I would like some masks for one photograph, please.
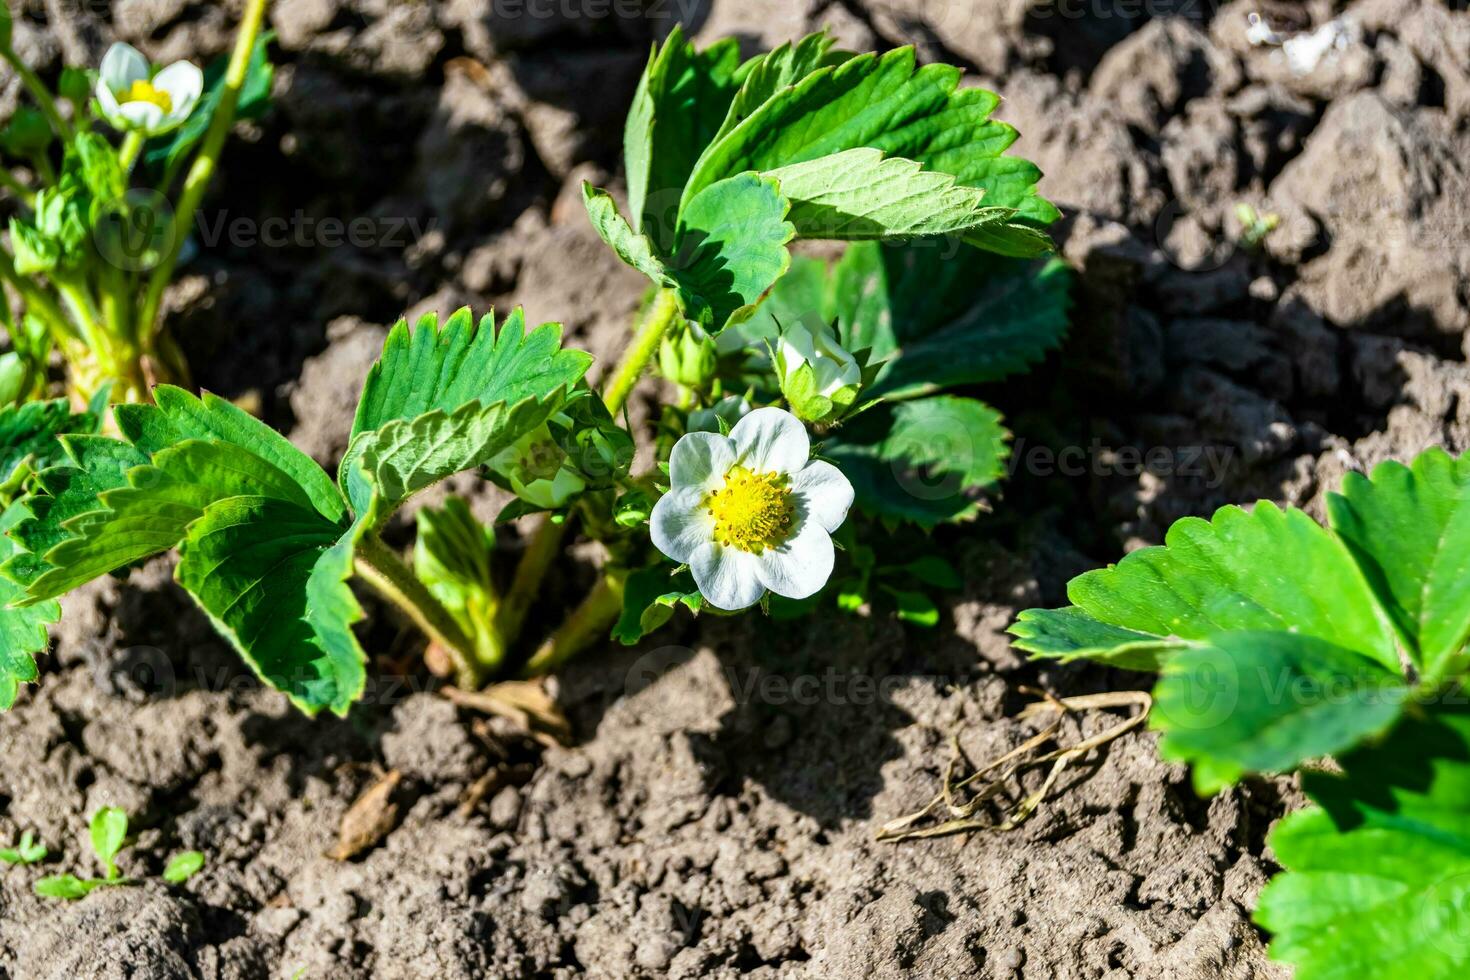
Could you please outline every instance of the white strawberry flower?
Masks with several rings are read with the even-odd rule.
[[[793,414],[770,406],[750,412],[732,427],[728,437],[712,432],[689,432],[676,443],[670,457],[671,489],[655,505],[651,518],[652,542],[673,561],[688,564],[700,592],[711,605],[724,610],[741,610],[757,602],[767,590],[792,599],[808,598],[822,588],[832,573],[835,555],[831,535],[843,524],[855,495],[851,484],[834,465],[810,459],[810,441],[805,427]]]
[[[809,317],[783,326],[776,347],[776,364],[781,390],[793,412],[804,422],[827,423],[836,421],[854,404],[863,384],[863,365],[855,355],[843,348],[831,326],[817,317]]]
[[[202,93],[203,77],[199,67],[186,61],[175,62],[155,74],[145,56],[130,45],[118,41],[109,48],[101,63],[96,93],[102,116],[118,130],[136,130],[149,137],[170,131],[183,123],[193,111]]]

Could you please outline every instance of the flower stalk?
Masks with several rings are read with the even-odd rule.
[[[413,573],[395,552],[384,544],[375,532],[364,533],[355,555],[354,570],[380,595],[403,612],[434,643],[444,650],[454,664],[457,686],[466,690],[476,690],[485,680],[479,663],[472,654],[473,644],[445,607]]]
[[[174,218],[170,244],[164,257],[153,270],[149,280],[139,320],[139,330],[146,347],[159,330],[158,321],[163,293],[171,279],[184,243],[193,224],[194,218],[215,171],[225,141],[234,123],[240,94],[246,80],[252,52],[261,29],[268,0],[248,0],[224,79],[221,97],[201,147],[186,176]]]

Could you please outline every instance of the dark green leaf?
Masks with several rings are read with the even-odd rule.
[[[1451,980],[1470,971],[1470,716],[1462,709],[1440,708],[1421,716],[1406,717],[1383,742],[1367,745],[1341,758],[1343,774],[1305,773],[1302,787],[1321,806],[1287,815],[1268,838],[1275,858],[1288,869],[1261,892],[1256,920],[1276,935],[1271,947],[1272,958],[1294,965],[1296,980]]]
[[[263,680],[282,691],[304,712],[314,714],[326,706],[341,715],[361,693],[365,682],[364,657],[350,629],[362,613],[346,582],[351,570],[353,550],[363,527],[361,519],[346,532],[314,511],[267,496],[234,496],[215,502],[190,527],[182,544],[175,576]]]
[[[39,675],[32,655],[46,649],[49,644],[48,626],[60,620],[61,608],[54,600],[17,608],[10,605],[24,598],[24,587],[0,575],[0,711],[7,710],[14,704],[20,684],[34,682]],[[9,505],[0,516],[0,562],[6,561],[20,550],[10,534],[12,527],[30,516],[24,498]]]
[[[875,408],[836,430],[823,447],[824,452],[853,484],[859,508],[888,522],[911,521],[929,529],[942,522],[966,520],[976,515],[981,507],[980,492],[1003,477],[1009,449],[999,414],[977,400],[950,396],[939,396]]]
[[[267,425],[230,403],[206,392],[201,399],[173,386],[161,385],[154,389],[155,405],[119,405],[113,410],[119,427],[138,450],[151,455],[185,440],[222,441],[245,450],[284,473],[300,487],[317,511],[330,521],[342,521],[346,513],[345,501],[326,472],[308,456]]]
[[[737,41],[727,38],[699,53],[685,38],[678,24],[661,47],[656,45],[636,92],[625,125],[624,142],[629,208],[634,231],[646,235],[664,254],[673,249],[680,193],[700,154],[718,132],[736,90],[735,72],[740,63]]]
[[[1187,645],[1182,641],[1099,622],[1078,606],[1054,610],[1032,609],[1023,611],[1008,631],[1017,638],[1014,645],[1037,656],[1068,662],[1079,659],[1093,660],[1123,669],[1153,672],[1159,670],[1171,653]]]
[[[799,322],[813,314],[825,322],[835,322],[844,347],[850,350],[868,349],[873,361],[885,361],[867,395],[898,399],[958,385],[998,380],[1026,370],[1061,343],[1068,326],[1070,273],[1061,261],[1034,263],[1000,257],[944,240],[921,240],[903,245],[853,244],[828,274],[820,260],[798,257],[758,312],[747,332],[773,334],[777,323]]]
[[[1239,631],[1220,634],[1208,643],[1179,650],[1168,659],[1156,689],[1151,726],[1165,733],[1159,750],[1166,759],[1191,763],[1209,762],[1207,769],[1196,768],[1196,785],[1203,793],[1215,792],[1218,775],[1201,781],[1201,773],[1286,772],[1310,759],[1337,753],[1386,730],[1397,719],[1410,695],[1400,675],[1361,653],[1310,636],[1284,632]]]
[[[38,471],[61,462],[66,459],[57,436],[70,433],[94,433],[98,427],[98,417],[90,413],[72,413],[65,398],[0,407],[0,487],[13,486],[23,462],[31,470]]]
[[[1470,632],[1470,456],[1453,458],[1437,447],[1422,454],[1409,466],[1390,461],[1377,466],[1369,478],[1353,472],[1345,476],[1341,493],[1328,495],[1328,511],[1332,528],[1343,539],[1393,623],[1413,662],[1429,677],[1441,677],[1464,664],[1459,655]]]
[[[1363,578],[1343,545],[1299,510],[1284,511],[1264,500],[1248,511],[1232,506],[1220,509],[1210,521],[1186,517],[1170,527],[1164,546],[1139,549],[1109,568],[1090,572],[1071,580],[1068,591],[1073,604],[1096,621],[1165,640],[1203,641],[1230,630],[1291,631],[1356,651],[1397,673],[1399,662],[1393,636]]]

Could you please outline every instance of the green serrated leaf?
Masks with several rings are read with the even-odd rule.
[[[0,711],[8,710],[14,704],[20,684],[33,682],[39,677],[33,655],[46,649],[50,641],[47,627],[60,620],[61,610],[58,602],[50,601],[22,607],[11,605],[25,598],[25,589],[19,584],[0,575]],[[9,533],[15,526],[31,516],[23,498],[8,506],[0,516],[0,562],[7,561],[21,550]]]
[[[106,880],[116,880],[119,874],[115,861],[116,856],[121,849],[127,835],[129,820],[125,811],[115,807],[103,807],[93,814],[89,827],[90,839],[94,852],[103,866]]]
[[[997,412],[977,400],[952,396],[938,396],[878,407],[835,431],[823,447],[823,454],[832,460],[854,485],[857,506],[877,518],[894,521],[909,521],[929,529],[942,522],[968,520],[980,511],[979,492],[1002,479],[1009,450],[1007,433]]]
[[[676,26],[662,46],[655,45],[634,97],[625,125],[624,148],[632,231],[643,234],[665,252],[672,250],[679,197],[697,158],[718,132],[738,86],[734,75],[740,64],[738,44],[733,38],[721,41],[700,52],[684,39],[681,24]]]
[[[605,192],[584,184],[584,203],[596,231],[624,262],[648,276],[658,287],[675,290],[683,314],[713,334],[751,316],[756,305],[790,265],[787,245],[796,231],[785,218],[788,205],[775,181],[744,173],[714,184],[681,209],[673,253],[666,257],[657,252],[651,240],[636,233],[618,213],[614,202]]]
[[[175,547],[183,538],[189,524],[200,517],[209,503],[232,496],[261,495],[289,502],[306,509],[315,509],[312,500],[298,483],[280,469],[236,445],[189,439],[154,454],[151,463],[129,467],[124,486],[104,488],[94,495],[92,509],[65,518],[60,527],[66,536],[43,554],[48,568],[30,582],[28,593],[32,599],[56,597],[96,577]]]
[[[1096,621],[1166,640],[1204,641],[1229,630],[1287,630],[1354,650],[1396,673],[1399,665],[1394,638],[1362,576],[1342,544],[1302,512],[1261,501],[1250,512],[1232,505],[1218,510],[1210,521],[1189,517],[1176,522],[1167,533],[1164,546],[1139,549],[1109,568],[1086,573],[1072,580],[1067,591],[1072,603]]]
[[[98,427],[98,417],[90,413],[73,413],[65,398],[0,407],[0,485],[11,484],[18,468],[25,462],[31,470],[40,470],[63,461],[64,455],[57,437],[69,433],[95,433]]]
[[[927,170],[952,175],[960,186],[983,188],[987,206],[1017,211],[1016,221],[986,222],[970,243],[1005,254],[1032,257],[1051,249],[1046,236],[1020,222],[1044,224],[1056,219],[1057,211],[1034,193],[1040,172],[1028,162],[1001,156],[1015,138],[1015,130],[988,117],[999,101],[993,94],[976,89],[958,90],[960,70],[936,63],[917,68],[913,48],[903,48],[880,55],[861,55],[816,70],[777,91],[704,150],[684,189],[681,207],[714,182],[747,171],[766,172],[863,147],[914,161]]]
[[[860,147],[772,169],[764,175],[778,180],[781,193],[792,202],[788,217],[801,238],[852,241],[897,239],[964,233],[992,223],[1004,223],[1015,214],[1010,209],[987,207],[984,189],[957,184],[953,175],[923,170],[919,163],[899,157],[887,157],[878,149]]]
[[[1220,634],[1207,643],[1178,650],[1166,662],[1154,695],[1150,726],[1164,733],[1159,752],[1168,760],[1190,763],[1204,762],[1235,772],[1286,773],[1306,760],[1342,751],[1391,727],[1411,695],[1401,676],[1362,653],[1311,636],[1285,632],[1238,631]]]
[[[548,323],[528,332],[519,308],[496,330],[492,313],[475,324],[466,308],[453,315],[440,330],[435,316],[422,318],[411,333],[403,320],[391,331],[382,355],[369,374],[354,422],[352,440],[338,476],[345,490],[349,488],[346,476],[362,458],[372,457],[368,473],[388,512],[410,494],[452,474],[477,466],[548,420],[592,363],[589,354],[560,348],[561,326]]]
[[[332,521],[343,521],[346,514],[346,504],[327,473],[312,459],[269,426],[232,404],[207,392],[200,399],[177,387],[161,385],[154,389],[155,405],[119,405],[113,410],[118,426],[139,451],[151,455],[186,440],[222,441],[245,450],[284,473],[299,486],[318,513]]]
[[[347,584],[356,542],[364,531],[361,519],[346,532],[314,511],[266,496],[233,496],[212,503],[191,526],[179,549],[180,557],[175,576],[263,681],[284,692],[303,711],[312,716],[325,707],[343,715],[365,685],[364,656],[350,628],[363,615]]]
[[[197,851],[185,851],[177,854],[168,862],[162,874],[164,880],[171,883],[178,884],[186,881],[202,869],[206,860],[205,855]]]
[[[1418,456],[1410,466],[1390,461],[1377,466],[1370,477],[1351,472],[1344,478],[1341,494],[1329,494],[1327,504],[1331,527],[1342,538],[1398,632],[1411,659],[1429,678],[1444,677],[1454,666],[1470,632],[1470,455],[1454,458],[1437,447]]]
[[[1270,947],[1273,959],[1294,965],[1296,980],[1448,980],[1470,971],[1470,755],[1470,717],[1463,709],[1437,708],[1423,717],[1406,717],[1383,742],[1368,744],[1341,759],[1343,774],[1305,773],[1302,787],[1320,806],[1288,815],[1274,829],[1268,841],[1276,858],[1287,870],[1261,892],[1255,920],[1276,935]]]
[[[1153,672],[1159,670],[1171,654],[1188,644],[1179,640],[1124,628],[1098,621],[1077,606],[1054,610],[1034,609],[1023,611],[1008,631],[1016,638],[1014,645],[1039,657],[1055,659],[1064,663],[1080,659],[1092,660],[1122,669]]]

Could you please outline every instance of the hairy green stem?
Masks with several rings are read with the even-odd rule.
[[[370,532],[363,535],[355,555],[354,566],[357,573],[384,598],[404,612],[426,636],[449,656],[455,667],[457,686],[464,690],[477,690],[483,681],[480,668],[472,654],[473,644],[444,606],[413,573],[394,551],[388,548],[376,534]]]
[[[495,630],[500,650],[508,649],[518,637],[530,604],[538,593],[545,575],[561,547],[573,516],[569,514],[566,520],[556,524],[543,515],[533,531],[530,542],[517,567],[509,593],[497,619]],[[663,338],[680,315],[675,293],[666,289],[659,292],[635,332],[634,337],[604,388],[604,401],[610,413],[617,418],[643,373],[656,354]]]
[[[663,289],[656,296],[634,337],[604,389],[604,402],[610,412],[616,419],[644,371],[656,354],[665,335],[678,317],[677,299],[673,290]]]
[[[624,585],[623,575],[610,573],[603,576],[580,604],[566,619],[550,638],[546,640],[524,667],[522,676],[533,677],[550,673],[601,638],[617,619],[621,611]]]
[[[180,252],[193,224],[196,213],[214,173],[225,142],[234,123],[239,96],[247,76],[251,55],[263,21],[268,0],[248,0],[222,84],[221,97],[199,151],[186,176],[174,218],[172,239],[168,252],[154,269],[150,277],[138,324],[140,336],[148,339],[156,332],[163,293],[172,277]]]

